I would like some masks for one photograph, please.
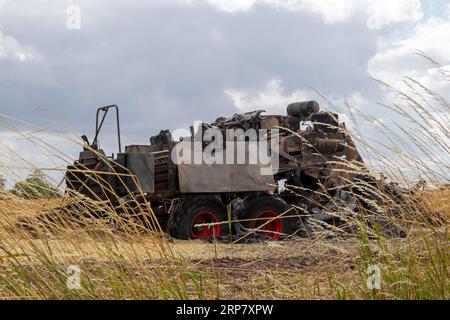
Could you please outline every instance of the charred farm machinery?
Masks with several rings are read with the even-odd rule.
[[[378,183],[367,175],[363,161],[344,123],[339,122],[338,114],[320,110],[319,104],[313,100],[289,104],[286,115],[266,115],[260,110],[234,115],[228,118],[219,118],[211,123],[202,123],[197,127],[192,126],[188,135],[175,140],[169,130],[163,130],[144,145],[128,145],[122,150],[120,134],[119,111],[117,105],[102,107],[97,110],[95,135],[91,143],[86,136],[82,137],[85,143],[77,161],[67,169],[66,178],[67,191],[98,201],[108,202],[120,214],[126,211],[138,211],[137,216],[151,216],[173,237],[183,239],[214,238],[254,234],[275,239],[312,232],[309,223],[310,219],[335,224],[340,222],[339,204],[343,202],[352,214],[359,215],[363,210],[376,211],[371,201],[367,201],[367,186]],[[223,145],[223,150],[232,154],[230,159],[236,160],[235,148],[232,152],[225,140],[204,139],[209,128],[226,136],[232,131],[231,141],[244,143],[245,163],[220,161],[193,163],[179,162],[181,155],[195,158],[197,153],[204,153],[214,141],[216,146]],[[278,163],[276,168],[270,167],[270,173],[261,169],[267,164],[249,163],[249,129],[258,134],[265,133],[259,139],[276,148],[268,147],[267,154]],[[108,113],[115,113],[117,129],[118,152],[108,157],[99,144],[99,136]],[[200,144],[200,149],[193,146],[197,140]],[[371,200],[377,201],[377,195],[372,195]]]

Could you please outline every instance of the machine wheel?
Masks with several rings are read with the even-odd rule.
[[[193,197],[182,200],[171,210],[167,227],[169,233],[172,237],[180,239],[197,239],[216,238],[227,233],[225,224],[210,226],[195,226],[201,224],[212,223],[226,221],[227,219],[226,207],[219,201],[217,199],[204,197]]]
[[[254,229],[258,229],[260,230],[254,233],[272,238],[277,240],[287,235],[292,234],[298,229],[297,226],[298,218],[294,217],[280,217],[283,213],[287,216],[291,216],[295,213],[285,213],[289,208],[289,207],[282,199],[269,196],[265,196],[261,197],[257,197],[246,201],[245,204],[246,209],[240,219],[254,219],[254,220],[242,222],[246,228]]]

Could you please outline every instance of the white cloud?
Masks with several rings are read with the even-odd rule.
[[[14,37],[4,34],[0,30],[0,59],[9,59],[16,60],[22,62],[27,60],[31,60],[35,58],[35,51],[33,47],[29,46],[24,46],[17,41]]]
[[[368,18],[367,21],[367,27],[370,29],[382,29],[397,23],[408,22],[415,22],[420,20],[423,16],[420,0],[397,0],[393,1],[389,0],[379,0],[370,2],[367,9]]]
[[[409,76],[438,91],[450,94],[450,82],[442,77],[439,67],[414,54],[418,50],[422,51],[428,56],[442,64],[445,70],[450,70],[450,19],[435,18],[431,18],[426,21],[417,24],[413,32],[407,38],[400,41],[386,43],[381,46],[378,52],[368,63],[368,71],[372,77],[385,81],[401,89],[405,88],[402,82],[402,77]]]
[[[241,12],[247,12],[259,5],[263,5],[290,11],[305,11],[320,16],[325,23],[330,24],[344,21],[356,14],[362,13],[367,15],[367,27],[370,29],[381,29],[398,23],[419,21],[423,16],[422,8],[420,0],[318,0],[203,0],[203,1],[216,8],[230,13]],[[202,0],[178,0],[182,4],[192,4]]]
[[[21,62],[35,58],[35,54],[36,52],[33,47],[29,46],[24,46],[19,43],[13,36],[5,35],[0,29],[0,59],[9,59],[16,60]],[[4,5],[6,4],[6,0],[0,0],[0,11],[2,10]]]
[[[232,88],[225,90],[224,93],[233,101],[234,105],[242,111],[249,111],[257,109],[261,109],[265,110],[269,113],[276,114],[285,114],[287,105],[293,102],[313,100],[323,100],[314,90],[308,89],[298,89],[292,92],[286,92],[281,79],[275,78],[268,81],[262,89],[253,90]],[[332,105],[323,105],[321,109],[328,109],[332,108],[343,114],[345,112],[344,107],[347,103],[349,107],[360,109],[368,106],[370,104],[360,92],[356,92],[347,97],[327,96],[327,99]]]
[[[344,108],[347,104],[350,108],[354,109],[361,110],[369,106],[370,104],[368,100],[358,91],[355,92],[349,96],[345,97],[339,97],[333,96],[328,98],[328,99],[340,112],[345,113],[348,111]]]
[[[436,102],[433,97],[414,83],[404,77],[409,77],[419,82],[426,87],[435,91],[446,99],[450,99],[450,15],[446,18],[439,18],[433,17],[416,24],[411,33],[399,40],[390,40],[386,38],[380,44],[378,51],[368,62],[368,71],[371,76],[383,81],[414,98],[428,110],[426,114],[421,112],[423,119],[417,114],[420,110],[414,105],[409,106],[400,96],[388,90],[383,98],[385,103],[392,105],[393,103],[401,105],[401,109],[410,113],[408,117],[389,111],[389,119],[395,121],[395,125],[391,122],[394,132],[406,141],[412,145],[404,150],[403,158],[392,158],[392,163],[405,163],[406,157],[415,161],[420,160],[419,169],[422,164],[429,164],[431,168],[424,168],[423,172],[433,170],[443,177],[449,176],[446,170],[449,141],[447,131],[448,111],[443,101]],[[414,145],[412,140],[397,128],[397,125],[418,137],[421,147]],[[403,151],[405,143],[399,141],[399,146]],[[435,61],[428,60],[420,55],[424,54]],[[409,165],[413,169],[418,163]],[[423,99],[428,101],[422,104]],[[425,131],[422,125],[427,126]],[[428,154],[422,150],[427,150]]]
[[[311,91],[301,90],[297,90],[291,93],[286,93],[282,85],[282,81],[279,79],[272,79],[267,82],[263,89],[252,92],[246,89],[240,89],[232,88],[224,91],[227,96],[230,97],[236,107],[243,111],[248,111],[258,109],[266,110],[268,113],[281,114],[285,113],[286,107],[289,103],[297,101],[311,100],[311,97],[315,94]]]
[[[227,1],[221,0],[207,0],[209,4],[217,8],[227,12],[246,11],[250,10],[257,2],[257,0],[225,0]]]
[[[345,20],[350,17],[355,10],[359,2],[355,0],[275,0],[206,0],[207,3],[218,9],[231,13],[236,12],[244,12],[249,11],[257,5],[263,5],[290,11],[308,11],[321,16],[326,23],[333,23]]]
[[[308,11],[320,16],[326,24],[331,24],[343,21],[351,17],[360,7],[360,1],[349,0],[306,0],[290,1],[286,2],[282,1],[269,1],[267,2],[276,2],[276,5],[284,8],[291,11],[298,11],[303,10]]]

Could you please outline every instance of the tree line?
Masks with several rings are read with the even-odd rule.
[[[61,191],[53,186],[49,183],[45,174],[41,170],[37,169],[33,171],[33,173],[29,174],[25,180],[17,181],[14,185],[12,189],[7,190],[7,181],[4,176],[0,175],[0,194],[5,195],[11,194],[18,197],[26,199],[57,198],[61,197]]]

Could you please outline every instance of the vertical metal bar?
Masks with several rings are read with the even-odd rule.
[[[95,137],[92,144],[94,146],[98,145],[97,144],[98,136],[100,132],[107,114],[110,108],[115,108],[116,110],[116,123],[118,138],[118,142],[119,152],[120,154],[122,149],[121,146],[121,142],[120,125],[119,110],[117,105],[111,105],[109,106],[101,107],[97,109],[96,120],[96,130]],[[99,124],[99,116],[100,110],[104,112],[101,120]]]
[[[116,111],[117,130],[118,136],[119,153],[121,153],[121,138],[120,129],[120,125],[119,110],[117,105],[115,105]]]

